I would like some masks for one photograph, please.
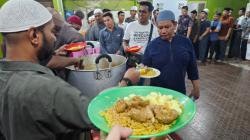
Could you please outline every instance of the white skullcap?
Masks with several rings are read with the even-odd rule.
[[[202,10],[204,11],[208,14],[209,13],[209,9],[206,8]]]
[[[52,15],[49,12],[44,6],[37,2],[33,0],[8,0],[2,7],[0,10],[0,32],[5,33],[16,32],[23,31],[27,30],[32,27],[38,27],[48,22],[52,19]]]
[[[89,22],[91,20],[95,20],[95,18],[96,17],[92,16],[88,18]]]
[[[94,12],[94,14],[102,14],[104,12],[100,9],[95,9]]]
[[[136,6],[132,6],[130,10],[137,11],[137,7]]]

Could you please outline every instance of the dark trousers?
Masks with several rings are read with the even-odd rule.
[[[199,42],[197,40],[194,44],[193,40],[192,43],[194,48],[196,59],[199,59]]]
[[[208,44],[208,38],[209,40],[208,35],[207,37],[203,37],[202,40],[199,41],[199,60],[203,62],[207,61],[206,60],[206,55]]]
[[[225,56],[226,49],[227,45],[227,41],[225,40],[219,40],[219,52],[218,50],[219,55],[219,57],[218,55],[219,60],[224,60]]]
[[[209,48],[210,50],[209,55],[209,59],[212,59],[214,55],[215,52],[216,54],[215,59],[218,60],[219,59],[218,52],[218,40],[214,41],[210,41],[210,45]]]
[[[241,58],[242,60],[246,60],[246,55],[247,47],[248,39],[243,39],[241,43]]]
[[[240,52],[241,38],[242,30],[234,30],[232,36],[229,50],[228,57],[231,58],[237,57],[238,59],[240,56]]]

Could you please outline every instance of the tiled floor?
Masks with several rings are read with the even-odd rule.
[[[197,113],[193,121],[187,126],[181,130],[176,133],[184,140],[250,140],[250,71],[245,69],[226,64],[217,65],[215,64],[211,64],[206,66],[200,66],[199,69],[200,73],[201,91],[201,95],[200,99],[196,101],[197,105]],[[188,89],[190,92],[190,82],[188,82]]]

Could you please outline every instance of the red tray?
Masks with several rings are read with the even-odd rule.
[[[85,42],[79,42],[77,43],[72,43],[66,46],[65,46],[64,50],[67,51],[72,52],[76,52],[84,49],[87,45]]]
[[[128,48],[127,47],[126,52],[135,53],[140,51],[142,47],[143,46],[133,46]]]

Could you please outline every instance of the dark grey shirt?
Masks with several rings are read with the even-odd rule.
[[[89,126],[90,123],[87,116],[87,112],[88,100],[80,94],[80,92],[59,78],[55,77],[51,70],[40,65],[29,62],[20,62],[0,61],[0,129],[7,140],[40,140],[75,139],[72,137],[68,137],[69,135],[80,131]]]
[[[128,23],[138,20],[135,18],[129,17],[125,19],[125,22]]]
[[[104,29],[100,31],[100,39],[99,39],[101,47],[101,53],[104,54],[114,54],[118,52],[116,51],[121,51],[121,53],[123,49],[122,44],[124,34],[124,30],[121,28],[117,26],[115,26],[113,31],[112,32],[110,31],[106,28],[104,28]]]
[[[84,38],[88,41],[99,41],[99,35],[101,30],[105,28],[105,27],[104,23],[99,23],[101,24],[95,23],[87,32],[86,34],[86,38]]]
[[[57,49],[66,44],[68,44],[78,42],[83,42],[85,41],[83,36],[76,30],[71,26],[66,24],[65,24],[56,35],[57,39],[55,43],[55,49]]]

